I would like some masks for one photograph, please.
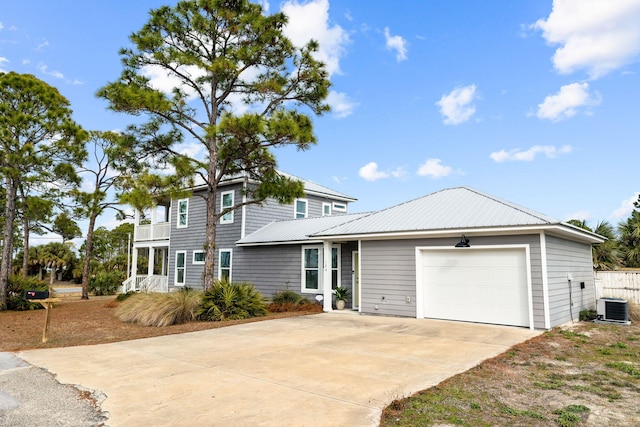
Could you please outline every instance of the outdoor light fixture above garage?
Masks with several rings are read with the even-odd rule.
[[[460,241],[454,246],[457,248],[466,248],[470,247],[469,241],[470,240],[466,238],[464,234],[461,237]]]

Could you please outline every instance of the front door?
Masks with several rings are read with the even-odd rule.
[[[354,309],[358,309],[360,305],[360,285],[359,262],[359,254],[356,250],[352,254],[352,303]]]

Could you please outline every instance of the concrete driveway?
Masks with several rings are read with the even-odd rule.
[[[521,328],[421,319],[361,316],[346,311],[258,322],[204,331],[101,345],[27,351],[17,354],[21,358],[54,374],[61,383],[77,385],[103,393],[106,397],[101,406],[110,415],[107,423],[110,427],[139,425],[168,426],[192,425],[235,426],[370,426],[378,424],[381,410],[393,400],[432,386],[540,333]]]

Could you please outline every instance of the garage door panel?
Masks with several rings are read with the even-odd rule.
[[[522,326],[529,326],[526,254],[524,249],[505,248],[499,249],[482,249],[444,250],[425,250],[422,254],[422,273],[425,317]]]

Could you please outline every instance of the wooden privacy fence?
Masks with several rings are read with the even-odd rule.
[[[626,270],[622,271],[596,271],[595,276],[596,294],[597,298],[605,297],[606,298],[620,298],[625,300],[631,304],[640,304],[640,270]]]

